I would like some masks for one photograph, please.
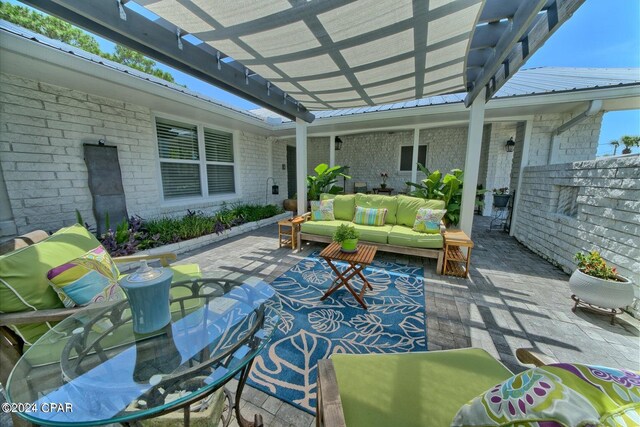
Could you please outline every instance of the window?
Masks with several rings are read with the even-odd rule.
[[[161,177],[164,199],[171,199],[189,197],[202,197],[229,194],[235,193],[235,171],[233,141],[233,134],[197,125],[192,125],[166,119],[156,118],[156,126]]]
[[[408,171],[412,171],[413,146],[401,146],[400,165],[400,171],[403,172]],[[418,162],[426,166],[427,152],[427,145],[418,145]]]
[[[557,213],[567,216],[572,217],[577,217],[578,211],[578,206],[577,199],[579,192],[579,187],[569,186],[559,186],[558,198],[558,202]]]

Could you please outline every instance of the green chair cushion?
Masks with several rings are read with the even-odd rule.
[[[425,208],[436,209],[444,209],[445,205],[444,201],[441,200],[425,199],[403,195],[398,195],[397,198],[398,207],[397,212],[397,220],[396,224],[411,227],[413,227],[415,222],[418,209],[425,207]]]
[[[330,357],[334,365],[346,423],[350,427],[377,427],[400,426],[406,427],[449,426],[454,416],[463,405],[482,392],[511,376],[511,372],[483,349],[461,349],[457,350],[396,354],[334,354]]]
[[[422,248],[439,249],[443,248],[443,238],[441,234],[432,234],[420,233],[413,230],[411,228],[400,225],[396,225],[391,230],[388,237],[388,243],[392,245],[398,245],[408,247]]]
[[[388,236],[390,232],[394,226],[392,225],[373,226],[369,225],[353,224],[352,225],[360,234],[359,240],[385,244],[388,242]]]
[[[2,256],[0,256],[0,312],[8,313],[63,308],[63,304],[57,294],[51,287],[47,278],[47,272],[53,268],[77,258],[101,245],[97,239],[81,225],[76,224],[58,231],[46,239],[37,243]],[[27,344],[32,343],[52,327],[52,322],[20,325],[11,327]]]
[[[366,208],[386,208],[387,212],[385,224],[390,224],[392,225],[397,224],[397,213],[398,205],[396,196],[375,195],[359,194],[359,193],[355,195],[355,205]],[[352,220],[353,216],[349,219]]]
[[[336,195],[324,193],[320,196],[321,200],[334,199],[334,205],[333,207],[335,220],[351,221],[355,214],[355,195]]]
[[[307,221],[301,224],[301,232],[311,234],[331,237],[338,227],[338,226],[342,224],[353,225],[350,221],[340,220],[336,220],[332,221]]]

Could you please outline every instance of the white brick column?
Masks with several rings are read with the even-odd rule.
[[[418,156],[419,146],[420,132],[419,128],[415,128],[413,134],[413,147],[412,158],[411,181],[413,183],[417,182],[417,170]]]
[[[470,111],[466,152],[464,174],[464,181],[461,210],[460,227],[469,237],[471,237],[477,185],[481,153],[484,121],[486,88],[483,88],[471,106]]]
[[[335,145],[336,135],[332,135],[330,136],[329,147],[329,166],[331,167],[335,166]]]
[[[296,121],[296,169],[297,191],[297,206],[298,214],[301,215],[305,213],[307,208],[307,137],[307,124],[302,120],[298,118]]]
[[[515,191],[515,198],[513,202],[511,217],[510,232],[509,231],[510,236],[514,236],[519,212],[518,212],[520,205],[522,181],[524,170],[529,164],[529,154],[533,124],[533,118],[525,121],[525,126],[521,160],[519,168],[517,185]]]

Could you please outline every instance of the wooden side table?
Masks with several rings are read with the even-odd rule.
[[[387,188],[374,187],[376,188],[372,188],[372,190],[374,193],[375,194],[384,194],[391,195],[394,190],[393,188],[385,187]]]
[[[363,299],[364,294],[367,288],[373,289],[371,285],[362,273],[363,269],[372,262],[377,251],[377,247],[372,245],[358,244],[356,253],[345,253],[340,250],[341,244],[334,241],[322,251],[319,256],[325,260],[329,266],[336,274],[336,278],[321,299],[324,300],[334,292],[343,286],[349,291],[366,311],[367,307]],[[359,292],[352,287],[350,281],[356,275],[362,279],[363,285]],[[350,265],[343,271],[339,270],[333,261],[341,261],[346,262]]]
[[[444,234],[444,258],[442,274],[460,277],[468,278],[470,262],[471,252],[474,245],[473,241],[461,230],[447,230]],[[466,256],[460,247],[467,247],[467,252]]]
[[[294,217],[281,220],[278,223],[278,231],[279,247],[290,246],[292,250],[296,249],[297,243],[297,235],[300,228],[300,224],[305,220],[301,217]]]

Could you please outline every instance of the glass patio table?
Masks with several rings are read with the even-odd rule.
[[[242,418],[239,410],[240,398],[254,358],[270,340],[280,319],[282,306],[273,288],[261,280],[252,278],[242,281],[209,278],[176,283],[171,286],[184,288],[180,298],[172,298],[172,320],[161,330],[142,335],[133,331],[131,312],[128,301],[92,305],[57,324],[26,351],[13,370],[6,385],[7,403],[25,419],[35,424],[59,426],[64,425],[89,426],[116,423],[135,425],[137,420],[159,416],[183,408],[185,426],[190,422],[190,405],[208,396],[239,374],[235,398],[224,388],[230,409],[225,421],[227,425],[234,408],[239,425],[254,425]],[[261,424],[257,416],[254,424]]]

